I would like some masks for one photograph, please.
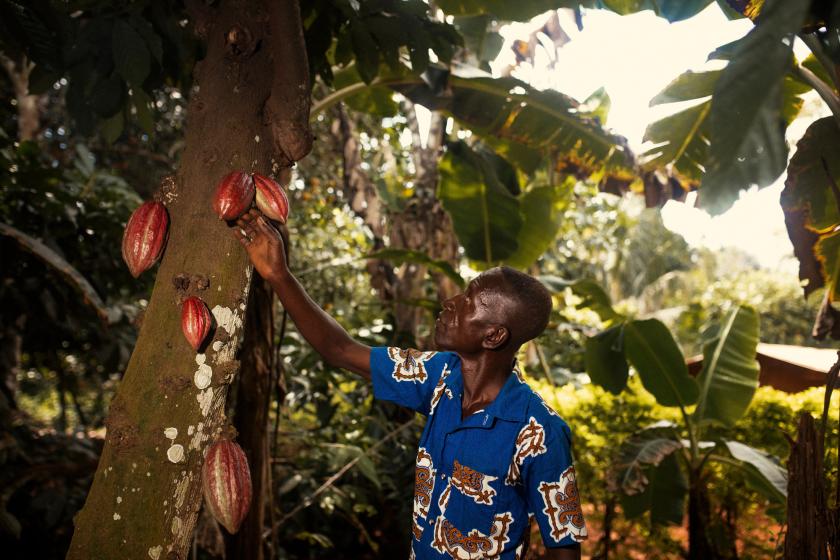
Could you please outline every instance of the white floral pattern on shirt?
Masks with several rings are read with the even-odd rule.
[[[581,542],[587,539],[588,534],[581,508],[576,482],[574,466],[570,466],[561,474],[559,482],[541,482],[538,488],[541,494],[544,506],[542,513],[547,516],[551,529],[551,537],[554,541],[559,542],[568,535],[576,542]]]
[[[435,479],[437,471],[433,465],[432,457],[424,447],[420,447],[417,455],[415,473],[415,493],[413,511],[413,524],[412,531],[415,539],[419,541],[422,537],[423,527],[419,521],[427,519],[434,491]]]
[[[421,351],[414,349],[402,349],[390,346],[387,350],[389,357],[394,364],[392,376],[397,382],[425,382],[428,377],[428,373],[426,370],[425,362],[432,358],[436,353],[432,351]]]
[[[450,389],[445,385],[445,381],[451,372],[447,364],[445,363],[440,377],[435,387],[431,401],[429,416],[433,415],[437,405],[444,394],[446,394],[448,399],[452,399],[453,395]]]
[[[524,426],[517,436],[515,452],[507,473],[505,480],[505,484],[513,486],[521,482],[521,468],[524,462],[527,457],[533,457],[547,452],[547,448],[545,444],[545,432],[544,428],[534,417],[530,417],[528,424]]]
[[[453,560],[491,560],[498,559],[505,550],[505,545],[510,541],[508,533],[514,520],[510,511],[494,515],[491,533],[487,536],[475,528],[465,535],[447,519],[444,514],[438,516],[435,523],[432,547],[441,554],[448,554]]]

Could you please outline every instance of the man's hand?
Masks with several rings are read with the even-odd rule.
[[[237,220],[235,234],[245,249],[257,272],[270,283],[276,294],[303,336],[328,363],[354,372],[370,380],[370,348],[356,341],[331,317],[326,313],[308,296],[303,288],[289,271],[287,247],[288,235],[285,226],[275,227],[258,209],[252,209]]]
[[[280,230],[270,223],[257,208],[253,208],[237,219],[235,233],[238,239],[245,249],[251,261],[259,275],[270,282],[284,275],[288,272],[286,243]]]

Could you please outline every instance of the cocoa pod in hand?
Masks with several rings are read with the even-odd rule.
[[[212,207],[221,219],[229,221],[236,219],[249,209],[253,201],[255,194],[254,180],[251,175],[242,171],[235,171],[226,175],[219,183],[216,189]]]
[[[140,274],[151,267],[162,255],[168,236],[169,219],[167,210],[161,202],[153,201],[147,201],[133,212],[126,225],[122,242],[122,255],[133,277],[137,278]]]
[[[252,487],[247,457],[239,445],[226,438],[221,438],[209,447],[202,470],[202,485],[205,503],[214,518],[232,534],[237,532],[250,507]]]
[[[212,315],[203,300],[196,296],[191,296],[183,302],[181,314],[181,320],[182,330],[186,338],[194,350],[198,351],[206,339],[211,329],[212,323]]]
[[[254,176],[254,181],[256,189],[256,204],[260,211],[269,218],[285,224],[288,216],[289,208],[289,202],[285,191],[281,185],[272,179],[255,173]]]

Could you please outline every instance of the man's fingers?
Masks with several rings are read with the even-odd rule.
[[[264,233],[268,235],[279,236],[279,231],[271,223],[262,216],[259,216],[256,220],[256,225],[257,229]]]

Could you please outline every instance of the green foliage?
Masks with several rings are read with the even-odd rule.
[[[767,0],[758,25],[739,41],[731,59],[716,84],[709,115],[709,131],[711,142],[708,167],[702,181],[701,205],[716,214],[726,209],[736,200],[738,191],[746,185],[756,184],[760,187],[768,185],[782,173],[787,163],[787,149],[778,111],[781,101],[783,79],[791,64],[793,35],[800,29],[807,12],[807,3],[778,0]]]
[[[446,153],[439,164],[440,179],[437,195],[452,218],[454,228],[465,249],[468,258],[487,263],[494,263],[509,257],[517,248],[516,234],[522,227],[523,220],[519,212],[517,199],[502,182],[491,160],[479,152],[473,151],[464,141],[449,145]]]
[[[633,176],[633,160],[623,138],[605,131],[596,120],[582,117],[578,112],[579,102],[561,93],[551,90],[538,91],[523,81],[513,78],[469,77],[453,72],[434,89],[424,82],[395,88],[414,101],[451,116],[462,125],[492,144],[495,151],[525,171],[533,171],[534,152],[539,153],[536,161],[550,155],[557,169],[565,169],[578,176],[587,177],[597,172],[606,176],[626,179]]]
[[[668,454],[657,463],[646,468],[646,477],[650,482],[644,485],[641,491],[631,494],[625,493],[621,495],[621,502],[624,514],[631,518],[639,517],[649,511],[651,525],[663,525],[668,524],[681,525],[685,513],[686,496],[689,486],[685,475],[681,469],[677,454],[673,452]],[[656,440],[662,443],[674,443],[670,440]]]
[[[355,458],[362,459],[311,504],[278,526],[281,558],[309,558],[362,557],[373,554],[391,558],[404,555],[409,531],[414,459],[421,426],[418,422],[397,433],[387,444],[374,451],[369,449],[398,426],[414,417],[389,404],[373,402],[371,386],[345,372],[326,365],[299,334],[290,320],[279,349],[284,361],[286,396],[279,414],[280,431],[275,454],[280,460],[274,466],[276,517],[281,518],[306,500],[322,483]],[[344,207],[340,192],[334,186],[340,163],[325,154],[323,159],[304,160],[299,166],[301,177],[289,191],[290,204],[295,210],[295,219],[290,222],[292,268],[311,296],[356,338],[371,346],[391,343],[392,330],[389,304],[378,299],[372,291],[364,264],[373,244],[369,234]],[[395,254],[399,259],[412,256]]]
[[[406,51],[410,60],[412,73],[419,75],[429,66],[429,49],[441,60],[448,63],[452,58],[455,48],[462,43],[461,37],[452,25],[431,19],[428,4],[419,0],[384,0],[373,2],[307,0],[301,3],[301,8],[309,63],[313,74],[321,76],[327,84],[332,83],[334,67],[346,65],[354,59],[361,78],[369,85],[380,74],[382,62],[394,71],[399,68],[401,55]]]
[[[615,395],[620,394],[627,384],[629,372],[628,364],[623,351],[624,344],[622,339],[624,325],[620,324],[609,328],[587,339],[585,349],[585,367],[593,383],[597,384]]]
[[[711,326],[704,334],[704,354],[703,369],[699,376],[700,394],[693,418],[695,422],[716,421],[731,426],[743,415],[753,397],[754,391],[758,386],[759,366],[754,356],[759,339],[759,316],[753,309],[746,307],[735,307],[720,324]]]
[[[458,286],[463,289],[467,284],[457,271],[446,261],[430,259],[425,253],[415,251],[395,249],[384,249],[367,255],[367,259],[378,259],[387,260],[398,265],[407,262],[422,264],[444,274],[454,282]]]
[[[540,258],[554,242],[561,228],[562,215],[568,204],[568,198],[574,187],[574,178],[568,176],[562,185],[534,185],[520,197],[520,206],[524,221],[517,237],[517,250],[505,259],[506,264],[516,268],[525,269]]]
[[[798,226],[794,225],[797,221],[790,224],[789,228],[799,259],[804,263],[813,263],[812,267],[804,267],[808,283],[805,289],[807,294],[823,285],[828,285],[830,301],[840,300],[837,236],[834,229],[840,222],[840,211],[837,204],[837,180],[840,176],[840,167],[836,158],[831,156],[833,147],[840,143],[840,130],[834,117],[824,117],[813,122],[797,145],[796,151],[790,162],[785,188],[781,197],[781,204],[787,216],[804,212],[804,223]],[[806,235],[797,235],[801,231]]]
[[[785,278],[776,273],[760,270],[734,262],[723,262],[721,255],[715,256],[707,253],[705,257],[709,262],[705,264],[699,259],[697,268],[688,272],[680,272],[665,278],[666,282],[653,285],[643,295],[644,307],[651,309],[671,309],[673,318],[666,321],[688,356],[702,353],[702,335],[705,325],[722,321],[728,310],[728,305],[721,302],[750,306],[760,313],[762,325],[761,341],[770,343],[828,347],[830,343],[814,341],[810,336],[814,307],[801,297],[801,289],[793,278]]]
[[[652,393],[660,404],[667,406],[678,406],[683,407],[696,403],[698,396],[697,383],[688,373],[682,353],[665,325],[655,319],[628,321],[624,326],[624,348],[628,361],[637,371],[646,390]]]
[[[645,169],[659,169],[669,166],[685,187],[692,188],[698,187],[710,162],[710,144],[711,138],[710,117],[713,95],[722,74],[721,70],[700,72],[687,71],[675,79],[650,101],[651,106],[693,101],[692,105],[648,125],[643,140],[653,144],[640,158]],[[785,76],[782,81],[782,91],[780,105],[785,124],[790,124],[799,112],[803,103],[801,95],[811,89],[789,76]]]
[[[643,390],[637,377],[631,377],[627,389],[617,396],[593,384],[578,386],[571,384],[556,389],[545,382],[532,379],[527,380],[571,426],[580,495],[594,504],[596,513],[601,511],[613,495],[610,489],[622,444],[648,431],[653,438],[660,437],[681,419],[675,408],[660,407],[649,393]],[[759,387],[745,414],[731,427],[718,427],[710,433],[713,437],[738,441],[753,448],[765,450],[772,455],[786,457],[790,451],[786,436],[795,434],[797,418],[802,411],[819,416],[822,409],[823,389],[817,388],[791,395],[768,387]],[[766,557],[773,552],[775,534],[760,531],[762,519],[769,523],[766,515],[772,505],[769,497],[748,485],[749,472],[745,469],[716,467],[706,471],[713,515],[734,515],[733,522],[739,530],[738,538],[754,551],[754,557]],[[826,442],[828,453],[826,476],[828,480],[837,472],[836,444],[838,440],[838,425],[830,422],[830,429]],[[627,535],[645,533],[644,525],[652,521],[648,514],[637,518],[614,520],[616,529]],[[626,538],[614,543],[616,556],[623,558],[631,540]],[[677,492],[669,494],[658,493],[660,511],[664,511]],[[642,511],[644,507],[633,508],[636,503],[622,499],[625,515]],[[639,473],[651,481],[660,480],[652,470],[643,470]],[[653,548],[658,546],[655,536],[649,535],[647,546]],[[832,404],[833,411],[840,405],[840,395],[834,394]],[[643,493],[637,500],[644,506],[649,495]]]
[[[21,249],[10,238],[0,238],[4,256],[0,294],[2,321],[8,331],[21,336],[23,361],[18,380],[23,394],[32,397],[48,395],[35,401],[59,404],[49,396],[56,379],[63,385],[60,415],[38,415],[44,421],[56,420],[60,428],[99,423],[104,416],[107,407],[101,395],[91,395],[92,388],[103,385],[109,390],[125,365],[135,337],[132,323],[141,310],[137,300],[149,290],[148,279],[137,284],[126,270],[121,256],[119,241],[125,221],[139,202],[139,198],[119,177],[96,167],[95,157],[82,145],[78,145],[74,168],[62,169],[52,168],[34,143],[11,144],[7,139],[0,147],[0,167],[12,171],[0,177],[0,220],[39,239],[88,280],[107,305],[108,325],[86,304],[75,288],[64,280],[63,274]],[[65,398],[68,390],[75,400],[73,424],[67,417]]]
[[[190,31],[176,22],[183,17],[177,5],[166,2],[141,1],[113,6],[94,3],[68,4],[37,2],[33,10],[10,0],[3,3],[4,22],[0,28],[3,32],[0,46],[5,52],[23,53],[36,63],[32,81],[35,93],[42,93],[62,77],[70,78],[66,98],[68,110],[81,134],[90,135],[98,128],[111,143],[121,135],[127,123],[135,121],[152,133],[152,126],[147,116],[151,110],[150,103],[155,91],[167,83],[187,90],[190,86],[192,66],[200,55],[197,44]]]

